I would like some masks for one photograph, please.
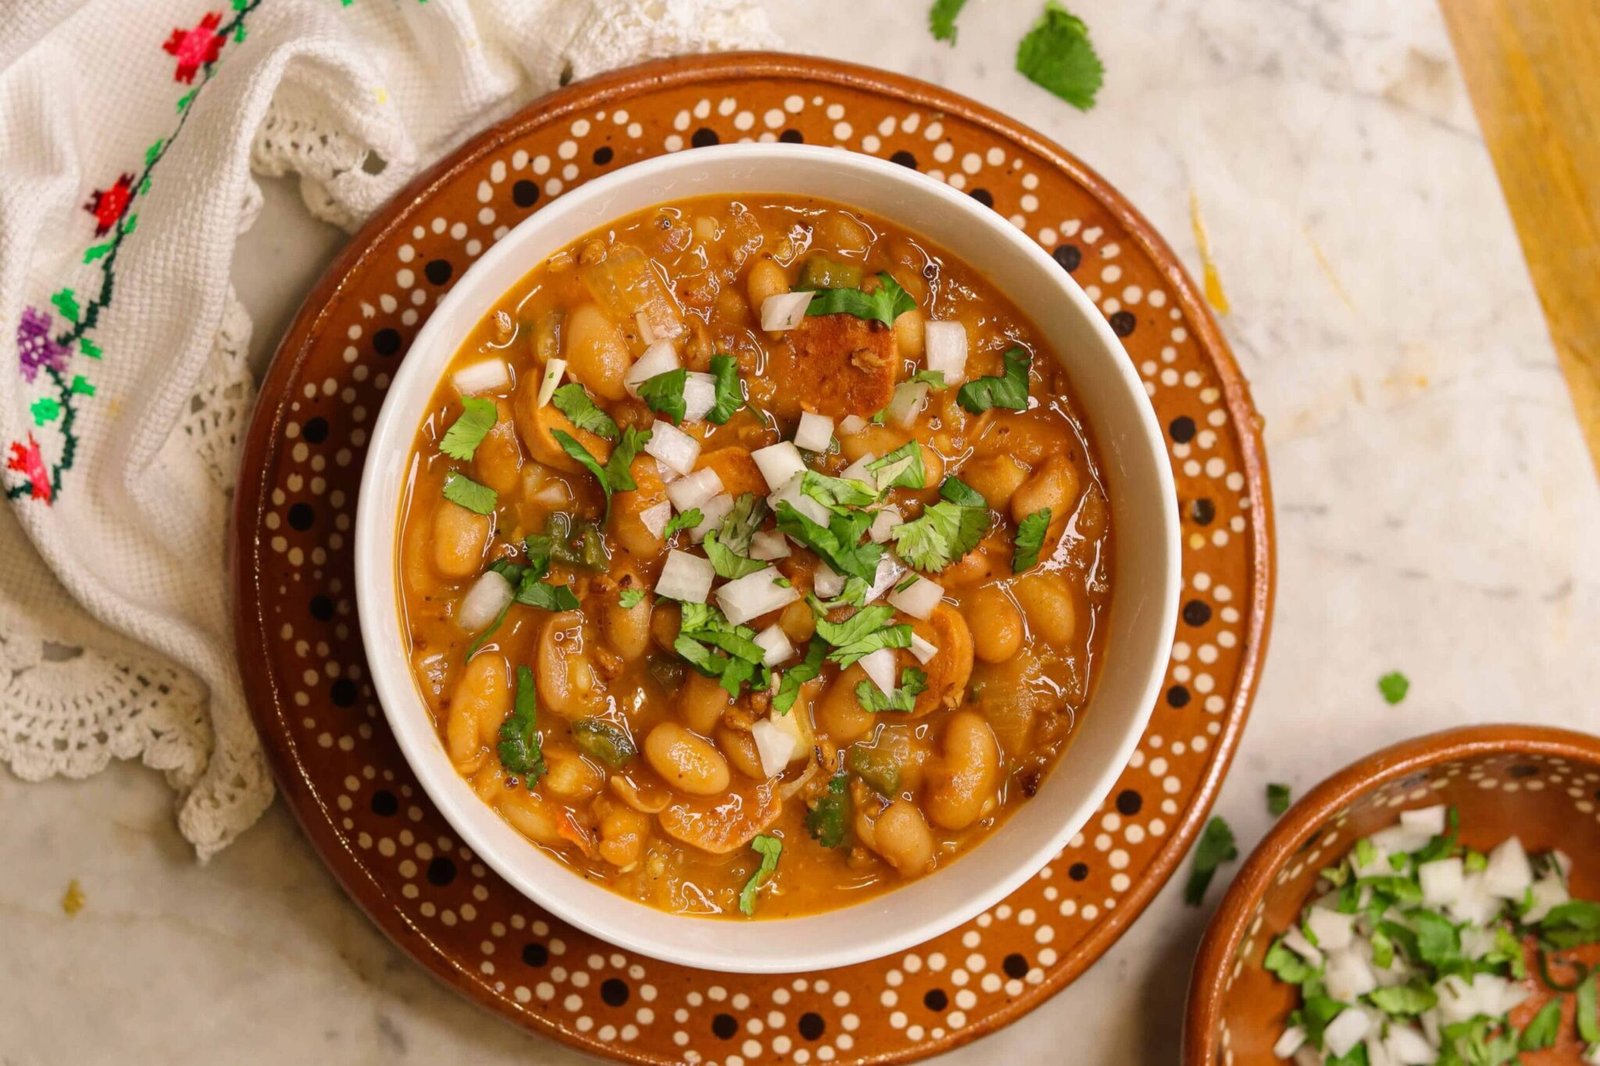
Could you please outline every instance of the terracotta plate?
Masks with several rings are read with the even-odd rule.
[[[567,88],[483,134],[421,179],[364,229],[308,299],[268,374],[247,443],[236,501],[237,641],[252,708],[285,796],[325,861],[374,921],[450,985],[515,1022],[596,1054],[649,1063],[882,1062],[913,1060],[988,1032],[1043,1002],[1103,954],[1174,871],[1205,818],[1243,727],[1266,642],[1272,575],[1268,487],[1255,414],[1236,366],[1180,264],[1147,223],[1106,183],[1061,149],[969,100],[897,76],[810,59],[750,54],[658,62]],[[1185,595],[1164,698],[1116,790],[1082,835],[1022,890],[969,924],[903,955],[824,974],[731,978],[627,956],[542,914],[474,859],[415,784],[373,700],[355,627],[350,530],[367,432],[409,339],[454,278],[515,222],[584,180],[647,156],[739,139],[798,140],[876,154],[922,170],[983,201],[1039,240],[1101,307],[1139,369],[1168,436],[1183,516]]]

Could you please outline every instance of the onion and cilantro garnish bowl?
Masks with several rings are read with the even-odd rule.
[[[1247,861],[1213,918],[1196,961],[1190,989],[1182,1060],[1189,1066],[1291,1062],[1298,1066],[1476,1066],[1600,1063],[1600,744],[1595,737],[1542,727],[1482,726],[1436,734],[1388,748],[1336,774],[1290,808]]]
[[[683,964],[752,973],[827,968],[888,954],[950,929],[1011,892],[1057,852],[1106,796],[1142,732],[1163,675],[1178,598],[1176,506],[1164,446],[1142,387],[1102,316],[1051,257],[977,202],[901,167],[842,152],[783,144],[702,149],[633,165],[564,196],[515,229],[463,275],[419,333],[392,385],[371,441],[356,529],[358,602],[372,678],[394,733],[425,791],[485,862],[555,915],[622,946]]]

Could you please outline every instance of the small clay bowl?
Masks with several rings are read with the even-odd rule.
[[[1516,834],[1530,853],[1560,849],[1574,860],[1570,886],[1575,898],[1600,898],[1600,738],[1560,729],[1490,724],[1447,731],[1400,743],[1360,760],[1323,782],[1286,812],[1245,863],[1208,927],[1192,972],[1182,1052],[1184,1066],[1277,1066],[1272,1049],[1297,1001],[1298,989],[1278,981],[1261,963],[1274,938],[1288,929],[1312,895],[1320,870],[1345,855],[1357,840],[1397,822],[1399,810],[1442,803],[1458,809],[1462,842],[1485,850]],[[1578,1062],[1570,1048],[1559,1047],[1540,1062]]]

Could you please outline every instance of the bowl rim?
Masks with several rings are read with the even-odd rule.
[[[535,882],[518,858],[502,854],[467,817],[458,818],[434,759],[397,717],[418,701],[414,678],[405,678],[409,700],[388,666],[370,666],[372,681],[402,752],[429,798],[479,857],[535,904],[603,940],[668,962],[728,971],[777,973],[849,965],[889,955],[948,931],[996,903],[1035,874],[1093,815],[1142,738],[1165,674],[1181,591],[1181,554],[1175,485],[1163,435],[1136,371],[1108,323],[1077,283],[1036,243],[982,205],[941,182],[878,158],[818,146],[779,144],[735,144],[645,159],[593,180],[523,222],[469,267],[418,331],[410,349],[460,346],[435,338],[453,306],[470,300],[468,277],[486,275],[515,254],[515,230],[544,227],[598,204],[604,214],[612,187],[635,185],[659,172],[684,169],[690,159],[815,160],[904,187],[914,186],[987,233],[986,240],[1019,252],[1058,293],[1095,341],[1083,350],[1106,367],[1135,412],[1126,429],[1137,437],[1128,455],[1148,458],[1161,494],[1151,503],[1167,533],[1159,550],[1167,586],[1160,592],[1158,632],[1166,634],[1147,647],[1131,647],[1125,654],[1145,660],[1143,693],[1114,750],[1115,758],[1087,774],[1100,801],[1076,809],[1077,817],[1059,820],[1046,845],[1038,847],[981,891],[969,892],[959,906],[948,906],[888,933],[798,955],[731,962],[730,955],[721,947],[686,948],[591,917],[574,897]],[[387,623],[381,600],[394,597],[392,564],[380,582],[375,560],[393,561],[395,514],[379,512],[373,487],[387,451],[377,445],[398,431],[391,429],[399,407],[391,398],[416,391],[414,380],[427,376],[418,359],[408,359],[398,368],[374,425],[363,469],[355,530],[356,598],[369,665],[389,662],[396,634],[380,633]],[[773,921],[802,923],[841,909]]]
[[[1600,737],[1554,726],[1506,723],[1463,726],[1409,738],[1357,759],[1317,784],[1282,815],[1249,855],[1207,925],[1191,970],[1179,1060],[1186,1066],[1216,1066],[1221,1061],[1210,1038],[1219,1023],[1227,974],[1256,906],[1271,885],[1271,881],[1299,847],[1337,813],[1369,792],[1422,770],[1469,757],[1513,754],[1551,756],[1600,765]]]

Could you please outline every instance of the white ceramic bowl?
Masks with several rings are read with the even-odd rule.
[[[751,143],[699,149],[635,163],[567,193],[516,227],[465,272],[419,331],[389,389],[369,445],[356,528],[356,585],[363,640],[374,686],[405,756],[430,798],[479,856],[527,897],[567,922],[618,946],[671,962],[723,971],[762,973],[823,970],[894,953],[947,931],[998,902],[1037,872],[1082,828],[1107,795],[1136,746],[1159,693],[1175,625],[1180,575],[1176,496],[1162,436],[1140,380],[1105,319],[1064,269],[999,215],[967,196],[907,168],[834,148]],[[579,877],[539,851],[496,815],[453,769],[414,682],[402,640],[396,585],[397,518],[407,479],[413,438],[436,384],[459,344],[494,301],[550,254],[613,219],[668,200],[700,194],[800,194],[861,208],[921,235],[982,272],[1021,308],[1064,361],[1081,412],[1100,455],[1112,509],[1113,571],[1105,650],[1096,687],[1069,748],[1036,795],[972,853],[925,878],[858,904],[807,917],[766,920],[710,919],[673,915],[633,902]]]

